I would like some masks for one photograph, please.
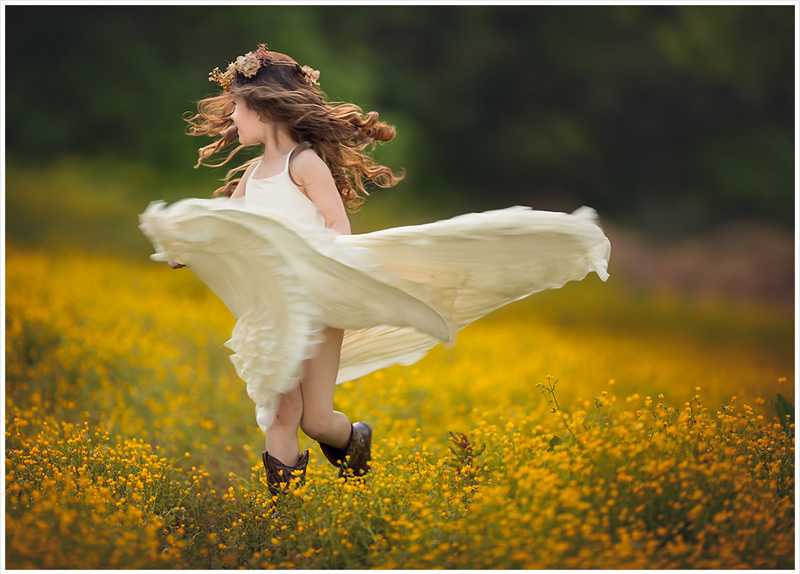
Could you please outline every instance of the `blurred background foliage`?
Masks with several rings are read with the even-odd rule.
[[[395,169],[407,169],[407,179],[392,191],[377,190],[374,215],[356,215],[356,228],[403,224],[516,204],[570,211],[584,204],[597,208],[603,222],[642,231],[658,242],[701,231],[727,221],[748,217],[790,230],[794,220],[794,19],[792,6],[633,6],[30,6],[6,6],[6,178],[10,236],[31,236],[30,226],[42,220],[42,211],[26,212],[27,201],[62,216],[81,211],[79,195],[102,211],[103,193],[124,198],[127,231],[136,236],[135,216],[151,199],[210,195],[226,169],[192,169],[201,140],[184,135],[183,112],[193,110],[196,101],[215,91],[207,72],[264,42],[321,71],[321,84],[331,100],[352,101],[398,127],[397,139],[377,149],[377,157]],[[387,221],[376,221],[381,212],[392,215]],[[139,236],[136,248],[147,248]]]

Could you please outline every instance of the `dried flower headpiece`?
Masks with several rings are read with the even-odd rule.
[[[269,61],[269,51],[266,44],[261,43],[254,52],[248,52],[244,55],[236,58],[235,62],[229,63],[224,73],[217,67],[209,73],[209,80],[216,83],[221,86],[224,90],[228,90],[234,83],[237,71],[248,78],[253,77],[262,66],[273,65],[285,65],[298,66],[303,73],[306,82],[311,86],[319,86],[318,80],[320,72],[308,66],[300,66],[294,63],[274,62]]]

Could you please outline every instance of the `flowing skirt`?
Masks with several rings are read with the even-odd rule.
[[[300,383],[304,361],[313,356],[325,326],[345,329],[337,383],[348,381],[393,364],[413,364],[440,342],[453,342],[456,332],[494,309],[542,290],[558,288],[572,280],[580,280],[593,271],[605,282],[611,244],[598,225],[595,211],[584,206],[571,214],[533,210],[522,206],[465,215],[426,224],[393,228],[357,235],[343,235],[329,230],[305,226],[276,211],[244,205],[243,201],[216,198],[182,200],[169,205],[153,201],[140,216],[140,227],[157,251],[150,257],[157,261],[176,260],[186,265],[220,297],[237,321],[226,346],[233,351],[231,360],[256,406],[256,421],[263,431],[274,421],[280,396]]]

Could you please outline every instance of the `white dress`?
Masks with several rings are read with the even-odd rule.
[[[152,202],[140,216],[140,228],[155,246],[154,261],[174,260],[185,264],[219,296],[237,320],[231,338],[224,344],[234,352],[230,358],[256,406],[257,425],[264,431],[274,420],[280,395],[300,383],[304,361],[313,356],[325,325],[345,330],[337,383],[348,381],[393,364],[413,364],[438,342],[453,342],[456,332],[494,309],[544,289],[558,288],[572,280],[581,280],[592,270],[605,282],[611,243],[602,232],[593,209],[583,206],[571,214],[533,210],[519,206],[480,213],[471,213],[427,224],[393,228],[357,235],[343,235],[325,228],[323,217],[308,197],[290,180],[288,169],[290,153],[283,171],[273,177],[247,180],[244,198],[183,199],[168,206],[162,201]]]

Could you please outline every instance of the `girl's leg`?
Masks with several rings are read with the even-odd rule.
[[[299,386],[291,391],[282,395],[276,418],[272,425],[267,429],[266,438],[266,449],[272,457],[277,459],[286,466],[296,466],[299,458],[299,452],[298,431],[303,413],[303,396]]]
[[[343,413],[333,410],[333,402],[344,330],[327,327],[323,332],[324,340],[319,346],[317,354],[306,362],[306,371],[300,386],[302,393],[302,410],[300,424],[301,428],[310,438],[343,450],[348,446],[351,434],[351,423]]]

